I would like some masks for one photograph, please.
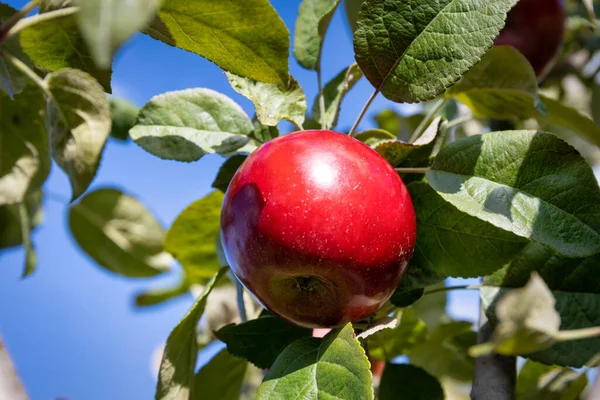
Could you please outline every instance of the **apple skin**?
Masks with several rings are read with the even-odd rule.
[[[565,21],[564,0],[520,0],[508,14],[505,26],[495,41],[495,45],[510,45],[519,50],[529,61],[533,67],[538,78],[543,79],[553,66],[562,48]]]
[[[378,310],[389,298],[401,280],[415,246],[416,224],[413,206],[408,192],[400,177],[388,162],[372,149],[357,140],[336,132],[315,130],[288,134],[267,142],[248,157],[235,174],[226,192],[221,215],[221,238],[225,254],[233,272],[262,305],[275,315],[294,324],[311,328],[340,326],[346,323],[362,320]]]

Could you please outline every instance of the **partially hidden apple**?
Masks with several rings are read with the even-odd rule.
[[[404,183],[390,164],[376,152],[356,139],[336,132],[315,130],[288,134],[267,142],[248,157],[235,174],[226,192],[221,215],[221,238],[226,257],[233,271],[243,284],[266,309],[288,321],[304,327],[332,327],[364,319],[376,311],[387,301],[402,278],[415,245],[416,225],[412,202]]]
[[[539,79],[545,77],[554,64],[562,48],[565,21],[564,0],[520,0],[508,14],[505,26],[495,41],[495,45],[509,45],[514,47],[522,53],[529,61],[533,67]]]

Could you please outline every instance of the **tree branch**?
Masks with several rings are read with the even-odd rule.
[[[599,399],[600,397],[600,374],[596,379],[596,381],[594,385],[588,393],[587,392],[586,400],[592,400]]]
[[[23,400],[28,400],[29,398],[19,378],[9,355],[0,337],[0,399]]]
[[[516,357],[491,354],[492,355],[482,356],[475,359],[475,373],[471,395],[471,400],[514,400],[516,387]],[[492,335],[493,329],[489,323],[481,305],[480,306],[480,326],[478,334],[478,344],[484,343],[489,341]]]

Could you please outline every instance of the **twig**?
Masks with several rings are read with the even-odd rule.
[[[479,357],[475,359],[475,372],[471,394],[471,400],[514,400],[516,396],[516,357],[493,354]],[[481,305],[480,306],[480,314],[479,331],[477,337],[477,341],[479,344],[488,342],[491,338],[493,329],[489,323]]]
[[[586,400],[595,400],[600,399],[600,373],[596,379],[596,380],[594,385],[588,393],[586,397]]]
[[[39,0],[33,0],[28,3],[19,11],[11,16],[0,28],[0,44],[1,44],[8,39],[8,32],[23,18],[34,8],[39,4]]]
[[[40,76],[38,75],[32,70],[24,63],[22,61],[8,53],[3,52],[1,56],[5,58],[9,62],[15,66],[18,69],[25,75],[31,79],[38,87],[40,87],[45,94],[51,97],[52,96],[49,91],[47,86]]]
[[[429,168],[395,168],[396,171],[400,173],[408,173],[423,174],[427,173],[428,169]]]
[[[427,291],[424,292],[423,295],[429,295],[441,292],[444,292],[456,290],[477,290],[481,289],[481,285],[461,285],[459,286],[454,286],[444,287]]]
[[[595,327],[587,328],[570,330],[566,330],[556,333],[555,338],[560,341],[566,341],[577,340],[595,337],[600,337],[600,325]]]
[[[11,37],[17,33],[29,27],[42,22],[66,17],[74,14],[79,11],[79,7],[69,7],[45,13],[33,15],[33,16],[19,20],[6,34],[5,38],[7,39]]]
[[[247,315],[245,307],[243,286],[239,280],[238,280],[236,284],[237,294],[237,304],[240,315],[241,322],[246,322],[247,320]]]
[[[28,400],[29,398],[18,376],[12,361],[8,352],[4,346],[0,337],[0,399],[21,400]]]
[[[355,122],[348,134],[348,135],[352,137],[355,133],[358,127],[366,112],[372,103],[379,93],[381,91],[378,89],[376,89],[366,102]]]

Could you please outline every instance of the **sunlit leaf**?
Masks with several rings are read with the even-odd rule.
[[[300,65],[309,70],[318,70],[320,63],[321,51],[326,32],[332,17],[341,0],[302,0],[298,13],[295,27],[294,46],[294,54]]]
[[[202,283],[212,276],[221,266],[216,249],[216,241],[219,234],[221,204],[224,196],[221,192],[216,191],[190,205],[176,218],[167,233],[164,242],[165,250],[180,262],[183,267],[190,282],[197,282]]]
[[[306,398],[333,397],[351,400],[368,400],[373,399],[373,391],[368,361],[363,349],[355,338],[351,325],[348,324],[342,328],[334,329],[322,339],[314,338],[301,339],[294,342],[285,349],[277,358],[264,379],[257,396],[257,400],[262,400],[271,398],[292,398],[300,392]]]
[[[342,101],[345,96],[363,76],[357,64],[353,64],[342,71],[323,87],[323,91],[325,110],[324,116],[321,116],[319,101],[318,97],[314,100],[312,112],[313,118],[320,123],[324,125],[326,129],[331,129],[337,125],[341,108]]]
[[[233,89],[249,99],[254,103],[258,120],[263,124],[269,126],[275,126],[282,120],[290,121],[300,128],[303,124],[306,112],[306,99],[303,90],[295,79],[291,76],[289,83],[285,85],[259,82],[228,73],[226,74]]]
[[[513,0],[480,1],[475,0],[366,0],[360,10],[354,37],[354,47],[358,64],[369,81],[388,99],[398,102],[416,102],[432,99],[456,82],[469,68],[476,64],[492,45],[494,39],[504,25],[506,14],[517,1]]]
[[[133,34],[137,31],[146,27],[151,21],[163,0],[73,0],[74,5],[78,6],[80,10],[77,14],[77,18],[80,29],[87,42],[92,55],[97,65],[101,68],[107,69],[111,64],[114,51]]]
[[[485,133],[456,141],[442,148],[427,175],[428,182],[444,199],[463,212],[490,223],[499,228],[550,247],[566,256],[583,257],[600,252],[600,189],[591,168],[573,147],[551,134],[533,131],[509,131],[503,132]]]
[[[169,44],[200,55],[212,61],[225,70],[234,74],[263,82],[287,85],[289,79],[288,68],[289,42],[289,33],[284,23],[268,0],[227,0],[191,2],[187,0],[164,0],[158,16],[146,31],[154,38]]]
[[[58,19],[53,19],[32,25],[21,32],[20,40],[22,48],[37,66],[50,71],[55,71],[65,68],[75,68],[88,73],[98,80],[106,92],[111,93],[111,70],[110,65],[102,69],[96,66],[84,39],[77,26],[76,17],[72,15]]]
[[[238,358],[230,354],[227,349],[223,349],[216,355],[197,372],[194,381],[194,399],[202,400],[200,399],[239,400],[241,388],[248,364],[244,359]]]
[[[188,162],[197,160],[206,154],[212,153],[227,154],[237,151],[249,144],[250,139],[248,135],[253,131],[253,124],[241,107],[227,96],[209,89],[188,89],[180,91],[169,92],[154,97],[140,110],[136,124],[129,132],[133,140],[147,151],[161,158]]]
[[[217,282],[226,274],[228,268],[221,268],[205,286],[203,293],[196,300],[192,307],[172,331],[168,338],[161,363],[155,399],[160,400],[187,400],[193,397],[196,390],[196,382],[195,369],[198,353],[198,346],[196,338],[196,327],[205,310],[208,296]]]
[[[47,75],[44,81],[53,98],[48,103],[46,121],[53,158],[69,177],[72,189],[72,200],[78,198],[88,187],[96,174],[104,147],[110,132],[111,125],[110,112],[108,101],[100,84],[90,75],[82,71],[74,69],[62,69]]]

